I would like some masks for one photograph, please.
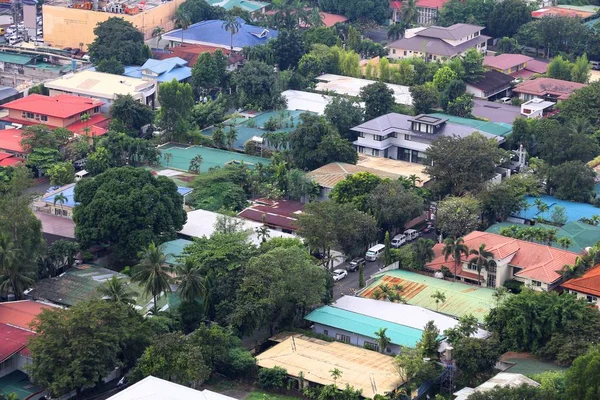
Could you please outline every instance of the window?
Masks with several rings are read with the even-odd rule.
[[[5,369],[10,368],[13,366],[13,357],[10,358],[1,363],[0,364],[0,371]]]
[[[378,344],[371,342],[365,341],[363,346],[367,349],[372,350],[379,352],[380,350],[380,348]]]
[[[411,135],[407,134],[404,135],[404,140],[409,141],[411,141]]]
[[[328,330],[324,330],[323,333],[324,335],[328,336]]]
[[[532,282],[532,286],[539,287],[543,286],[542,285],[542,283],[538,281],[533,280]]]
[[[44,115],[41,115],[40,117],[41,121],[48,121],[48,116]]]
[[[351,338],[348,336],[340,334],[336,334],[336,340],[341,341],[339,342],[350,343]]]
[[[392,49],[392,54],[396,54],[396,49]]]
[[[588,295],[589,296],[586,296],[588,302],[592,303],[593,302],[597,302],[597,297]]]
[[[380,141],[384,140],[384,137],[380,135],[374,135],[374,140],[376,141]]]
[[[25,113],[27,114],[27,118],[33,119],[34,118],[34,114],[29,112]]]
[[[94,106],[93,113],[98,113],[100,108],[99,107],[99,106],[95,107]]]
[[[407,55],[407,51],[406,51],[403,52],[405,57]]]
[[[362,132],[359,132],[358,136],[362,138],[366,137],[364,136],[366,135]]]

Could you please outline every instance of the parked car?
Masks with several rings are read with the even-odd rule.
[[[375,261],[382,255],[385,248],[385,244],[378,244],[368,249],[368,250],[365,255],[365,259],[368,261]]]
[[[351,261],[350,261],[348,269],[349,272],[355,272],[359,270],[360,265],[365,265],[366,262],[364,258],[360,257],[356,258],[355,258]]]
[[[419,233],[417,230],[413,229],[409,229],[404,232],[407,241],[411,241],[418,238],[419,234]]]
[[[332,272],[333,278],[333,279],[335,282],[339,281],[344,278],[348,275],[348,272],[346,270],[342,269],[337,269]]]
[[[402,246],[406,241],[406,235],[402,234],[395,235],[391,242],[391,246],[395,248],[398,248]]]
[[[432,224],[427,224],[423,229],[422,227],[422,232],[424,233],[428,233],[433,232],[434,228]]]

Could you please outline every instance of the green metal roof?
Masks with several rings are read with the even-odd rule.
[[[493,289],[469,285],[458,282],[452,282],[402,270],[393,270],[381,274],[377,280],[359,294],[363,297],[372,297],[373,292],[382,284],[400,284],[403,288],[401,294],[408,304],[419,306],[448,315],[458,317],[471,314],[477,318],[480,322],[484,322],[484,318],[494,306]],[[446,295],[446,301],[436,306],[435,300],[431,297],[438,290]]]
[[[394,344],[414,348],[422,336],[422,330],[398,324],[372,317],[329,306],[324,306],[315,310],[305,317],[306,320],[357,334],[371,338],[376,340],[375,332],[382,328],[387,328],[386,334],[390,339],[391,343]]]
[[[34,56],[25,55],[12,53],[0,52],[0,62],[23,65],[30,63],[34,58]]]
[[[268,7],[269,3],[264,3],[264,2],[244,0],[207,0],[208,3],[213,6],[219,6],[223,8],[228,11],[232,10],[234,7],[238,7],[245,11],[252,12]]]
[[[52,64],[44,62],[38,62],[40,63],[30,64],[26,66],[29,68],[34,68],[40,70],[46,70],[60,72],[65,71],[69,71],[72,69],[70,65],[60,65]]]
[[[227,164],[234,163],[245,164],[251,167],[256,164],[261,163],[266,166],[271,163],[270,159],[252,156],[240,153],[200,146],[180,147],[179,145],[170,143],[160,147],[161,157],[160,162],[163,167],[176,169],[184,171],[188,171],[191,160],[197,155],[201,155],[202,161],[200,168],[200,172],[205,172],[214,167],[221,167]],[[170,153],[172,157],[167,164],[164,158],[164,153]]]
[[[573,244],[565,250],[567,250],[579,253],[587,247],[595,246],[600,240],[600,227],[591,225],[578,221],[573,221],[566,224],[561,228],[551,225],[536,223],[534,227],[540,227],[548,229],[557,229],[557,238],[566,237],[572,240]],[[511,222],[504,222],[500,223],[497,223],[489,227],[486,231],[492,233],[498,233],[502,228],[509,227],[514,225],[520,227],[526,228],[528,225],[509,223]],[[557,248],[563,248],[554,241],[551,245]]]
[[[512,125],[507,123],[490,122],[467,118],[459,117],[442,113],[433,113],[431,114],[427,114],[440,118],[448,119],[451,123],[468,126],[472,127],[482,132],[504,137],[508,135],[512,132]]]
[[[167,263],[171,264],[175,264],[179,261],[177,258],[183,254],[184,247],[193,243],[193,242],[188,240],[182,239],[178,239],[166,242],[161,245],[163,252],[166,256]]]

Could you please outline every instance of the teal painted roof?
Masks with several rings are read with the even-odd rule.
[[[232,10],[234,7],[238,7],[245,11],[252,12],[268,7],[269,3],[264,3],[264,2],[248,0],[207,0],[210,5],[214,6],[218,6],[223,8],[228,11]]]
[[[161,245],[163,252],[166,256],[166,262],[169,264],[175,264],[179,261],[177,258],[183,254],[184,247],[193,243],[193,242],[188,240],[182,239],[178,239],[166,242]]]
[[[15,64],[23,65],[27,64],[33,60],[35,58],[32,56],[24,55],[2,52],[0,52],[0,62]]]
[[[200,172],[205,172],[214,167],[222,167],[230,163],[237,164],[245,164],[250,168],[259,163],[266,165],[271,163],[271,159],[252,156],[240,153],[200,146],[181,147],[181,145],[169,143],[158,148],[161,153],[160,163],[163,167],[177,169],[184,171],[188,171],[191,160],[197,155],[202,155],[202,162],[200,166]],[[164,153],[170,153],[171,155],[169,162],[164,158]]]
[[[440,118],[448,119],[449,122],[472,127],[482,132],[504,137],[508,135],[512,132],[512,125],[507,123],[491,122],[467,118],[459,117],[442,113],[434,113],[428,114]]]
[[[375,332],[382,328],[387,328],[386,335],[389,337],[392,344],[405,346],[414,348],[422,335],[422,330],[363,315],[329,306],[324,306],[315,310],[305,317],[306,320],[357,334],[376,340]]]

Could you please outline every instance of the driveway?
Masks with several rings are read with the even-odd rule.
[[[334,288],[334,300],[338,299],[344,295],[354,295],[359,288],[359,274],[358,270],[355,272],[348,272],[347,277],[335,283]],[[381,267],[383,263],[381,257],[380,260],[373,262],[367,262],[364,271],[364,279],[365,281],[370,278],[370,276],[378,271]],[[347,268],[348,263],[344,263],[336,268]]]

